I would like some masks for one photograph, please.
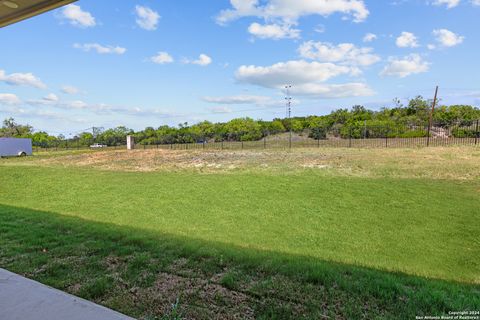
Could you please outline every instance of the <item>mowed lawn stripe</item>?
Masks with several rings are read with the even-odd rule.
[[[479,184],[475,182],[462,183],[445,180],[434,180],[378,178],[326,177],[309,170],[281,175],[265,173],[235,173],[201,174],[189,172],[164,173],[116,172],[90,169],[17,167],[0,167],[0,204],[46,211],[125,226],[246,247],[315,258],[435,278],[473,283],[480,283],[478,227],[480,220]]]

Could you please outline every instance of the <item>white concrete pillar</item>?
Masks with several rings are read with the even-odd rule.
[[[133,150],[135,147],[134,137],[132,136],[127,136],[127,150]]]

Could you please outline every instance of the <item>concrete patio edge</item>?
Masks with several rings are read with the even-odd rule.
[[[37,282],[0,268],[0,319],[5,320],[62,320],[66,319],[73,320],[133,320],[133,318],[94,303],[47,286]]]

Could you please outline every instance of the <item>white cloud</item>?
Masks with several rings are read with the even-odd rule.
[[[216,19],[218,24],[224,24],[242,17],[253,16],[261,16],[261,9],[257,8],[258,0],[229,0],[233,8],[231,9],[222,10]]]
[[[302,84],[319,81],[323,82],[340,75],[351,74],[352,68],[345,66],[340,66],[330,63],[308,62],[300,60],[296,61],[281,62],[267,67],[256,66],[252,65],[248,66],[242,66],[237,70],[236,75],[238,81],[270,88],[282,88],[286,83]]]
[[[43,110],[33,110],[29,109],[21,108],[17,106],[12,106],[1,110],[11,115],[17,115],[26,118],[30,118],[32,119],[37,118],[41,118],[49,120],[61,120],[63,124],[67,121],[77,123],[87,123],[87,122],[77,117],[68,118],[61,114]]]
[[[214,97],[205,97],[202,99],[206,102],[218,104],[236,105],[239,104],[251,104],[262,105],[267,103],[272,100],[268,97],[264,96],[244,95],[235,95],[237,96]]]
[[[276,40],[288,38],[291,39],[295,39],[300,37],[300,30],[292,28],[292,26],[287,24],[267,24],[263,25],[258,23],[252,23],[248,29],[249,33],[259,38],[264,39],[268,39],[268,38]]]
[[[34,106],[48,106],[60,108],[65,109],[82,109],[86,108],[87,104],[85,102],[77,100],[78,101],[62,101],[57,98],[59,97],[50,96],[48,95],[40,99],[35,99],[27,100],[27,103]]]
[[[21,86],[29,86],[41,89],[46,89],[47,87],[41,80],[31,73],[14,73],[7,75],[5,71],[0,69],[0,80],[10,85]]]
[[[461,2],[461,0],[432,0],[431,4],[432,3],[434,5],[440,6],[444,5],[449,9],[457,7]],[[480,0],[470,0],[469,2],[474,6],[480,6]]]
[[[240,82],[278,90],[283,90],[285,85],[289,83],[293,84],[292,93],[298,95],[310,97],[329,98],[364,96],[373,94],[373,92],[366,84],[362,83],[326,84],[324,82],[338,76],[345,75],[353,75],[357,74],[357,68],[353,67],[337,65],[332,63],[309,62],[302,60],[295,61],[281,62],[267,67],[255,66],[241,66],[236,73],[236,79]]]
[[[454,8],[460,4],[460,0],[434,0],[433,3],[433,4],[438,6],[445,5],[446,5],[448,9]]]
[[[378,38],[376,34],[371,33],[367,33],[363,38],[363,42],[367,43],[370,42],[371,42],[377,39]]]
[[[218,106],[220,107],[212,107],[207,109],[213,113],[217,113],[222,114],[231,113],[234,111],[231,108],[223,106]]]
[[[73,86],[68,85],[64,85],[63,87],[62,85],[61,91],[66,94],[70,94],[75,95],[73,94],[77,94],[81,91],[79,89]]]
[[[60,105],[63,105],[70,108],[77,109],[84,109],[88,108],[89,105],[86,103],[80,100],[76,100],[68,102],[64,102]]]
[[[35,106],[46,106],[66,110],[82,110],[89,111],[93,112],[97,114],[103,114],[111,112],[117,112],[122,113],[125,109],[110,106],[106,104],[102,103],[91,104],[81,100],[62,100],[54,94],[50,94],[40,99],[33,99],[25,101],[30,105]]]
[[[408,32],[402,32],[400,36],[396,39],[396,45],[401,48],[414,48],[419,46],[417,37],[412,33]]]
[[[166,64],[174,62],[174,60],[172,56],[166,52],[158,52],[156,55],[150,58],[151,61],[157,64]]]
[[[358,22],[363,21],[368,17],[369,13],[363,0],[268,0],[262,5],[259,0],[229,0],[233,8],[224,10],[216,17],[219,24],[224,24],[239,18],[252,16],[266,19],[267,20],[281,19],[285,22],[294,23],[302,16],[315,15],[328,16],[335,13],[339,13],[352,16],[354,21]]]
[[[17,105],[21,103],[21,101],[19,97],[14,94],[4,93],[0,93],[0,105]]]
[[[43,98],[43,100],[51,102],[55,102],[59,101],[59,100],[58,96],[52,93],[49,94]]]
[[[185,59],[184,58],[183,63],[188,64],[193,64],[203,66],[207,66],[211,64],[213,60],[212,59],[212,58],[205,54],[200,54],[199,58],[195,60],[191,60]]]
[[[64,7],[61,12],[61,17],[68,20],[70,23],[72,25],[85,28],[88,27],[94,27],[96,24],[95,18],[88,12],[82,10],[80,6],[71,4]]]
[[[465,37],[458,35],[453,32],[446,29],[438,29],[433,31],[433,35],[434,35],[438,44],[443,47],[452,47],[456,46],[460,44],[464,41]]]
[[[369,66],[380,61],[380,57],[374,54],[372,48],[359,48],[350,43],[343,43],[336,45],[325,42],[318,42],[308,41],[301,45],[298,50],[301,56],[305,58],[325,62],[337,62],[349,65]]]
[[[150,31],[156,30],[158,25],[158,23],[161,17],[160,16],[157,12],[148,7],[142,6],[137,5],[135,8],[136,16],[137,14],[136,22],[141,28]]]
[[[123,55],[127,50],[128,49],[122,47],[116,46],[104,46],[97,43],[91,43],[81,44],[75,43],[73,46],[74,48],[82,50],[86,52],[93,51],[91,50],[95,51],[100,54],[112,54]]]
[[[388,64],[385,67],[380,74],[382,76],[391,76],[403,78],[413,74],[417,74],[427,72],[429,69],[430,63],[424,61],[420,55],[416,54],[411,54],[400,59],[391,57]]]
[[[42,106],[46,108],[39,108],[41,112],[49,113],[47,107],[69,111],[78,110],[88,112],[99,115],[115,115],[122,114],[126,115],[151,117],[152,116],[172,116],[176,114],[170,112],[166,112],[156,109],[145,109],[137,107],[132,107],[114,106],[103,103],[90,103],[80,100],[62,100],[52,93],[40,99],[26,100],[26,103],[31,106]],[[15,107],[16,112],[21,112],[33,116],[39,116],[37,110],[22,109]],[[16,100],[9,98],[11,102]]]
[[[291,92],[294,95],[307,96],[317,98],[327,98],[329,99],[354,97],[371,96],[375,94],[375,93],[367,84],[363,83],[328,84],[310,83],[308,84],[304,84],[297,86],[292,87]]]

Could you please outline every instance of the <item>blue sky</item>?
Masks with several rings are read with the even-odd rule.
[[[68,135],[92,126],[109,127],[123,125],[136,129],[204,120],[223,121],[238,117],[249,116],[260,120],[285,116],[284,86],[291,83],[295,115],[325,114],[335,109],[360,104],[376,109],[382,106],[391,106],[394,97],[404,100],[420,94],[430,98],[436,85],[440,85],[440,94],[443,104],[480,104],[478,53],[480,49],[480,0],[398,0],[377,1],[367,0],[220,0],[210,1],[176,0],[141,1],[81,0],[74,4],[20,23],[0,29],[0,118],[13,117],[19,121],[51,133]]]

